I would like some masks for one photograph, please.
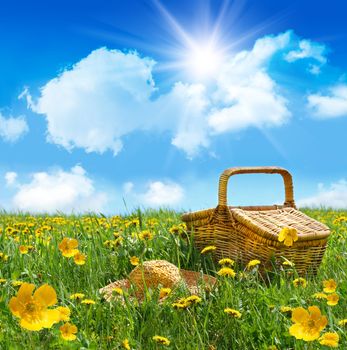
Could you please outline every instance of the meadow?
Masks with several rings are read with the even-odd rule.
[[[306,214],[328,225],[331,231],[326,252],[317,276],[299,280],[294,266],[286,265],[271,273],[266,281],[259,273],[257,264],[249,268],[230,263],[235,275],[223,276],[217,275],[223,265],[213,261],[210,253],[202,254],[194,248],[193,238],[188,235],[180,219],[181,213],[167,210],[147,211],[138,210],[125,216],[106,217],[101,215],[75,216],[40,216],[0,214],[0,349],[191,349],[265,349],[327,349],[333,347],[347,349],[347,248],[347,212],[305,209]],[[143,302],[138,302],[125,293],[111,303],[105,301],[98,289],[114,281],[126,277],[136,264],[153,259],[164,259],[183,269],[202,271],[216,277],[217,282],[214,288],[207,288],[193,303],[177,308],[177,302],[190,295],[185,288],[174,289],[159,303],[160,290],[149,290]],[[299,339],[289,333],[293,309],[301,307],[306,309],[315,305],[327,319],[318,339],[311,341]],[[39,330],[29,330],[30,325],[21,322],[24,317],[18,302],[25,302],[33,292],[45,284],[49,285],[36,301],[43,310],[56,310],[59,306],[59,321],[45,323]],[[22,295],[20,300],[18,292],[24,285],[27,289],[27,295]],[[330,338],[324,338],[324,334],[336,334]],[[17,304],[13,301],[18,295]],[[67,242],[73,243],[69,248]]]

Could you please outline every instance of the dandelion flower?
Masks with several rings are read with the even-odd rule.
[[[299,277],[299,278],[293,280],[293,284],[296,288],[300,286],[303,286],[301,287],[306,288],[307,284],[307,281],[303,278]]]
[[[32,296],[32,294],[35,288],[35,284],[23,283],[19,289],[16,297],[12,297],[9,303],[9,307],[13,315],[19,318],[21,327],[33,331],[37,331],[43,328],[51,328],[54,323],[59,322],[60,314],[58,310],[54,309],[48,309],[48,307],[57,303],[57,298],[55,290],[50,286],[46,284],[38,288]]]
[[[231,308],[226,308],[225,307],[224,312],[227,314],[235,318],[241,318],[242,315],[241,314],[239,311]]]
[[[134,266],[137,266],[139,263],[139,258],[136,256],[132,256],[130,259],[130,264]]]
[[[219,276],[223,276],[232,277],[234,278],[236,275],[235,271],[231,268],[227,267],[224,267],[220,269],[217,273]]]
[[[295,241],[296,242],[298,239],[297,229],[289,227],[284,227],[280,232],[278,237],[278,241],[281,242],[283,241],[283,244],[288,247],[291,247]]]
[[[327,295],[326,294],[321,292],[316,292],[318,293],[313,294],[312,298],[313,297],[317,299],[326,299],[327,297]]]
[[[83,304],[92,305],[96,303],[94,300],[90,299],[85,299],[80,302]]]
[[[247,269],[250,269],[260,264],[261,263],[260,260],[256,259],[249,261],[247,265]]]
[[[168,338],[156,335],[155,337],[154,335],[152,339],[156,342],[163,345],[168,346],[170,345],[170,340]]]
[[[70,319],[71,312],[69,308],[68,307],[60,306],[55,309],[59,311],[60,318],[59,321],[69,321]]]
[[[281,306],[280,311],[282,313],[286,313],[284,314],[288,313],[290,313],[294,310],[290,307],[288,306]]]
[[[159,294],[159,298],[161,299],[167,296],[171,293],[171,289],[169,288],[161,288]]]
[[[339,340],[339,336],[337,333],[333,332],[326,332],[328,333],[324,333],[319,339],[319,343],[322,345],[324,345],[330,347],[338,347]]]
[[[78,242],[76,239],[65,237],[58,246],[59,249],[64,257],[73,257],[78,251],[77,246],[78,248]]]
[[[64,340],[71,341],[76,339],[76,334],[78,330],[76,326],[72,324],[68,323],[66,323],[59,328],[59,329],[61,333],[61,336]]]
[[[24,245],[20,245],[19,248],[20,254],[25,255],[23,254],[28,254],[29,250],[28,246]]]
[[[86,255],[81,253],[79,251],[73,256],[75,264],[80,265],[84,265],[86,261]]]
[[[216,250],[216,246],[206,246],[206,247],[202,249],[200,253],[202,254],[206,254],[215,250]]]
[[[129,341],[128,339],[124,339],[122,342],[122,347],[127,350],[131,350],[130,343],[129,345]]]
[[[85,294],[81,293],[77,293],[70,295],[70,299],[74,299],[72,300],[77,299],[77,300],[79,299],[83,299],[85,296]]]
[[[305,341],[312,341],[318,339],[322,330],[326,327],[328,321],[326,316],[322,316],[320,310],[317,306],[310,306],[307,310],[302,307],[294,308],[292,312],[292,320],[294,323],[289,329],[289,333],[297,339],[302,339]]]
[[[0,278],[0,285],[6,283],[7,280],[3,278]]]
[[[186,298],[185,299],[186,304],[190,305],[189,306],[193,304],[197,304],[201,302],[202,300],[199,296],[195,295],[192,295]]]
[[[326,297],[327,301],[327,305],[332,306],[333,306],[337,305],[339,300],[339,296],[335,293],[334,293],[332,294],[331,294]]]
[[[229,258],[224,258],[220,260],[219,259],[218,264],[223,266],[226,265],[233,266],[235,262],[233,262],[235,261]]]
[[[346,326],[347,324],[347,319],[343,319],[339,321],[338,324],[340,326]]]
[[[323,291],[326,293],[334,293],[337,287],[337,285],[333,278],[328,280],[324,280],[323,283],[323,287],[324,285]]]
[[[141,231],[139,234],[139,239],[142,240],[151,240],[153,238],[153,234],[148,230],[143,230],[145,231]]]
[[[112,289],[112,293],[119,295],[123,295],[124,294],[123,289],[119,287],[116,287]]]
[[[284,266],[294,267],[296,265],[294,263],[288,260],[285,261],[281,264]]]
[[[17,287],[23,285],[25,282],[17,280],[15,280],[11,282],[12,286]]]

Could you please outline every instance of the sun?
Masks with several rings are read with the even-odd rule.
[[[184,50],[182,60],[182,64],[188,74],[192,76],[192,78],[197,79],[204,80],[214,78],[220,66],[223,62],[225,58],[222,52],[222,50],[212,43],[207,40],[195,43],[189,47]]]

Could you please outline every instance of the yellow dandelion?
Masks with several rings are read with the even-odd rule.
[[[215,250],[216,250],[216,246],[207,246],[203,248],[200,253],[202,254],[206,254]]]
[[[131,350],[130,343],[129,345],[129,341],[128,339],[124,339],[122,342],[122,347],[127,350]]]
[[[227,314],[235,318],[241,318],[242,314],[237,310],[230,308],[226,308],[225,307],[224,312]]]
[[[293,284],[296,288],[300,286],[304,288],[306,288],[307,284],[307,281],[303,278],[299,277],[299,278],[293,280]]]
[[[55,309],[59,311],[60,322],[61,321],[69,321],[70,319],[71,312],[69,308],[68,307],[60,306]]]
[[[335,279],[331,279],[327,280],[324,280],[323,283],[323,287],[324,285],[323,291],[326,293],[334,293],[337,287],[337,283],[333,280]]]
[[[294,263],[288,260],[285,261],[281,264],[284,266],[294,267],[296,265]]]
[[[326,299],[327,297],[327,295],[326,294],[321,292],[318,292],[314,294],[311,296],[317,299]]]
[[[153,238],[153,234],[148,230],[143,230],[145,231],[141,231],[139,234],[139,236],[138,234],[140,240],[151,240]]]
[[[220,276],[234,277],[233,278],[236,276],[236,272],[231,268],[227,267],[223,267],[216,273]]]
[[[123,289],[119,287],[116,287],[112,289],[112,293],[118,295],[124,295],[124,293]]]
[[[332,306],[334,306],[338,304],[339,299],[339,295],[338,295],[335,293],[331,294],[330,294],[326,297],[327,303],[327,305]]]
[[[85,294],[81,293],[76,293],[71,295],[70,294],[70,299],[74,299],[72,300],[76,299],[79,300],[84,298],[85,296]]]
[[[343,319],[339,321],[338,324],[340,326],[347,326],[347,319]]]
[[[3,284],[4,284],[8,281],[6,279],[2,278],[0,278],[0,285]]]
[[[76,239],[65,237],[58,246],[59,249],[64,257],[73,257],[78,251],[77,246],[78,248],[78,242]]]
[[[28,246],[24,245],[20,245],[19,248],[20,254],[28,254],[29,250]]]
[[[21,286],[25,283],[25,282],[17,280],[15,280],[11,282],[12,286],[16,287]]]
[[[134,266],[137,266],[138,265],[140,261],[138,257],[136,256],[132,256],[130,259],[130,264]]]
[[[202,300],[199,296],[195,295],[192,295],[186,298],[185,299],[185,303],[189,305],[189,306],[191,305],[200,303]]]
[[[291,313],[293,309],[291,307],[287,306],[281,306],[280,311],[282,313],[286,313],[284,314]]]
[[[154,335],[152,339],[156,342],[163,345],[168,346],[170,345],[170,340],[168,338],[156,335],[155,337]]]
[[[167,296],[171,293],[171,289],[169,288],[161,288],[159,294],[159,298],[161,299]]]
[[[224,258],[220,260],[219,259],[218,264],[223,266],[226,265],[233,266],[235,262],[233,262],[235,261],[229,258]]]
[[[319,338],[319,342],[322,346],[323,345],[330,347],[338,347],[339,340],[339,336],[337,333],[333,332],[326,332]]]
[[[256,259],[249,261],[247,265],[247,269],[250,269],[254,267],[259,265],[261,263],[260,260]]]

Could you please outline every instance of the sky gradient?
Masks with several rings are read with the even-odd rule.
[[[0,13],[0,41],[2,46],[0,61],[0,208],[11,211],[51,212],[81,212],[90,210],[107,214],[122,213],[137,207],[169,207],[181,210],[197,210],[216,206],[218,177],[224,169],[234,166],[262,166],[275,165],[287,168],[293,174],[295,198],[300,206],[347,208],[347,46],[346,3],[339,0],[329,7],[325,1],[174,1],[140,0],[116,1],[14,1],[3,1]],[[280,176],[240,175],[230,180],[229,203],[233,205],[280,204],[285,196]]]

